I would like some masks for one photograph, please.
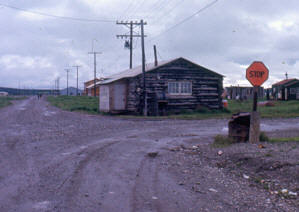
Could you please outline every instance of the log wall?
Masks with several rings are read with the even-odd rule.
[[[194,110],[201,106],[207,107],[211,109],[218,109],[222,108],[222,102],[221,95],[223,91],[223,77],[202,67],[200,67],[182,59],[156,69],[146,73],[146,87],[149,115],[157,115],[163,113],[175,113],[177,112]],[[142,74],[136,77],[128,79],[128,89],[127,108],[129,112],[141,114],[143,109],[143,94],[142,96],[143,85]],[[187,81],[192,83],[192,95],[172,95],[168,93],[168,82],[177,82]]]

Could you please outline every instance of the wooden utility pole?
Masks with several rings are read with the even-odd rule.
[[[116,34],[117,38],[121,38],[121,39],[125,38],[129,38],[130,40],[130,63],[129,68],[132,69],[133,65],[133,38],[136,37],[140,37],[142,36],[138,34],[134,34],[133,30],[134,26],[138,26],[141,25],[141,22],[137,22],[129,21],[131,22],[125,21],[117,21],[116,24],[119,25],[123,25],[129,28],[130,30],[130,34],[128,35],[125,34],[121,35],[117,35]],[[143,25],[145,25],[148,23],[143,22]],[[146,37],[146,35],[143,36]]]
[[[87,54],[93,54],[94,56],[94,97],[96,97],[96,56],[97,54],[101,54],[101,52],[97,52],[93,51],[94,52],[90,52]]]
[[[146,87],[145,70],[145,55],[144,38],[144,23],[142,19],[141,21],[141,39],[142,55],[142,65],[143,81],[143,90],[144,106],[144,111],[143,109],[144,116],[147,116],[147,96]]]
[[[60,77],[57,77],[57,93],[58,91],[57,95],[60,95],[60,91],[59,88],[60,90],[59,85],[60,81]]]
[[[76,67],[77,71],[77,89],[76,94],[78,97],[78,75],[79,67],[80,67],[82,66],[76,65],[72,67]]]
[[[68,83],[69,73],[71,69],[65,69],[65,70],[67,74],[67,97],[69,94],[69,90]]]
[[[158,62],[157,55],[156,45],[153,46],[154,50],[154,56],[155,62],[155,66],[158,66]]]
[[[133,63],[133,23],[131,20],[130,25],[130,69],[132,69]]]
[[[132,69],[132,53],[133,49],[132,46],[133,38],[136,37],[141,37],[142,58],[142,65],[143,83],[143,101],[144,99],[143,106],[143,115],[146,116],[147,116],[148,112],[147,111],[147,95],[146,88],[145,69],[145,50],[144,39],[146,36],[144,33],[144,25],[147,25],[147,23],[142,20],[140,22],[136,21],[136,22],[129,21],[131,22],[123,22],[125,21],[118,22],[117,20],[116,24],[121,25],[129,26],[130,30],[130,35],[125,35],[127,34],[121,35],[117,35],[117,38],[125,38],[130,37],[130,69]],[[137,34],[133,34],[133,26],[136,25],[141,27],[141,35]]]

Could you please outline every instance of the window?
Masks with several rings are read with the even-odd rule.
[[[290,94],[296,94],[296,88],[290,88]]]
[[[169,82],[168,85],[168,92],[169,94],[180,95],[188,95],[192,94],[192,87],[191,82]]]

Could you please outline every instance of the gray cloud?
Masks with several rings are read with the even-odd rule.
[[[152,45],[157,44],[160,59],[169,59],[182,56],[225,75],[227,85],[234,84],[248,84],[243,76],[246,68],[253,60],[263,60],[270,70],[270,77],[265,86],[283,78],[286,71],[291,77],[299,77],[298,51],[299,17],[297,13],[299,6],[297,0],[292,0],[285,2],[278,0],[266,0],[262,2],[258,0],[235,0],[227,1],[219,0],[216,4],[190,20],[157,37],[154,37],[189,16],[212,1],[208,0],[198,1],[193,0],[161,1],[147,1],[143,4],[136,0],[127,1],[113,0],[109,1],[87,0],[74,1],[66,0],[61,1],[46,0],[42,1],[5,1],[1,2],[32,11],[37,11],[61,16],[78,17],[89,19],[127,20],[144,18],[149,24],[145,26],[146,34],[146,54],[147,62],[153,61],[153,54]],[[92,40],[97,39],[94,43],[94,49],[103,53],[98,56],[98,75],[109,75],[127,68],[129,60],[129,52],[123,48],[124,40],[117,40],[115,35],[127,33],[128,29],[113,23],[81,22],[45,17],[7,8],[1,8],[0,18],[1,30],[0,39],[0,86],[17,87],[20,82],[21,86],[51,88],[54,84],[54,78],[61,76],[61,86],[66,85],[64,67],[77,64],[82,65],[79,76],[81,87],[85,81],[93,78],[93,58],[86,53],[91,50]],[[134,41],[134,65],[139,65],[141,61],[140,39]],[[71,72],[70,84],[75,84],[75,69]]]

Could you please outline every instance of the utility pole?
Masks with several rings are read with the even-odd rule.
[[[133,34],[133,27],[141,25],[141,22],[137,22],[129,21],[131,22],[125,21],[117,21],[116,24],[119,25],[123,25],[129,28],[130,30],[130,34],[128,35],[125,34],[121,35],[117,35],[116,34],[117,38],[122,38],[120,39],[126,38],[130,38],[130,69],[132,69],[133,65],[133,38],[136,37],[142,37],[141,35],[137,34]],[[143,22],[143,25],[145,25],[148,23]],[[143,36],[146,37],[146,36],[147,35]]]
[[[59,85],[60,77],[57,77],[57,95],[60,95]]]
[[[144,116],[147,116],[147,96],[146,87],[145,70],[145,56],[144,39],[144,23],[142,19],[140,23],[141,25],[141,39],[142,55],[142,65],[143,81],[143,90],[144,106],[144,111],[143,109]]]
[[[79,67],[82,67],[78,65],[76,65],[72,67],[76,67],[77,71],[77,89],[76,94],[78,97],[78,73]]]
[[[69,94],[68,81],[69,73],[71,69],[65,69],[65,70],[67,74],[67,97]]]
[[[94,52],[88,52],[88,54],[93,54],[94,56],[94,97],[96,97],[96,56],[97,54],[101,54],[101,52],[97,52],[93,51]]]
[[[136,21],[137,22],[129,21],[131,22],[125,21],[126,22],[122,21],[121,22],[117,21],[116,24],[121,25],[129,26],[130,30],[130,35],[125,35],[127,34],[121,35],[117,35],[117,38],[121,38],[121,39],[129,37],[130,39],[130,70],[132,67],[132,62],[131,64],[132,58],[132,43],[133,37],[141,37],[142,56],[142,65],[143,83],[143,101],[144,99],[143,106],[143,115],[146,116],[147,116],[147,95],[146,88],[145,69],[145,56],[144,37],[145,39],[146,35],[144,35],[144,25],[147,25],[147,23],[142,20],[140,22]],[[141,35],[137,34],[133,34],[133,26],[136,25],[141,27]]]
[[[155,62],[155,66],[158,66],[158,62],[157,55],[156,45],[153,46],[154,50],[154,56]]]

